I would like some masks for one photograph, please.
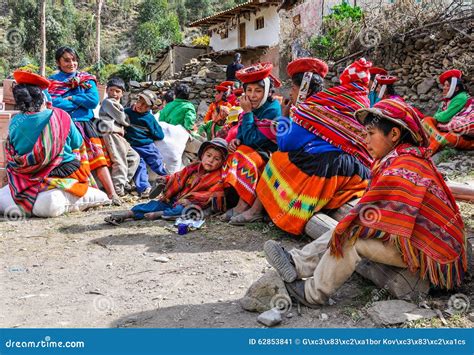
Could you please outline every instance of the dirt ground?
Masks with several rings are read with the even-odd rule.
[[[214,218],[207,221],[205,229],[180,236],[170,230],[171,222],[161,221],[135,221],[115,227],[103,223],[103,218],[112,210],[124,209],[107,207],[82,213],[76,213],[53,219],[34,219],[15,221],[0,219],[1,286],[0,291],[0,327],[262,327],[256,320],[258,314],[244,311],[238,302],[252,283],[269,267],[262,253],[263,242],[272,237],[288,247],[305,245],[310,239],[291,237],[262,223],[241,227],[228,226]],[[355,312],[371,301],[376,287],[356,274],[334,296],[335,304],[316,310],[293,308],[284,318],[281,327],[375,327],[369,316],[354,317]],[[427,300],[441,309],[445,309],[449,294],[441,293]],[[448,326],[473,327],[466,317],[455,317],[448,321]],[[471,302],[474,283],[469,275],[466,285],[458,291],[469,295]],[[462,204],[464,218],[472,221],[474,205]],[[433,320],[404,326],[438,326]],[[158,257],[168,257],[168,261],[158,261]]]

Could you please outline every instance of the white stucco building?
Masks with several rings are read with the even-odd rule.
[[[280,39],[280,18],[278,12],[278,7],[282,2],[278,0],[251,0],[224,11],[220,12],[208,17],[201,19],[190,24],[191,27],[200,27],[207,30],[210,40],[211,51],[210,55],[215,60],[222,63],[230,62],[233,53],[238,52],[242,53],[242,61],[244,65],[260,61],[271,61],[275,66],[274,72],[278,74],[278,46]]]

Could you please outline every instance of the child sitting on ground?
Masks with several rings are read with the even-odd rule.
[[[211,140],[216,137],[218,132],[222,129],[226,121],[230,111],[230,108],[226,106],[218,106],[212,115],[212,119],[209,121],[201,125],[198,130],[198,134],[202,136],[207,138],[207,140]]]
[[[126,129],[125,137],[133,148],[140,156],[140,162],[134,178],[137,190],[142,198],[148,198],[151,188],[149,181],[147,169],[147,164],[152,171],[161,176],[167,175],[162,156],[154,143],[155,140],[161,140],[165,137],[162,129],[150,111],[157,99],[153,91],[145,90],[138,95],[138,101],[130,108],[124,110],[130,120],[130,124]]]
[[[408,269],[440,288],[450,289],[459,286],[467,269],[466,235],[461,215],[451,192],[429,157],[428,141],[416,113],[411,106],[399,100],[385,99],[375,104],[373,108],[359,109],[355,117],[367,128],[367,147],[375,161],[372,167],[372,179],[367,190],[358,203],[338,224],[333,232],[330,247],[320,259],[318,241],[312,242],[300,250],[294,249],[287,253],[276,241],[267,241],[264,246],[267,259],[283,278],[290,294],[301,303],[310,306],[324,304],[352,274],[361,258],[384,264]]]
[[[132,188],[130,184],[140,162],[140,157],[136,151],[135,152],[125,138],[125,130],[130,124],[129,120],[120,101],[125,90],[125,82],[120,78],[111,78],[107,84],[107,98],[103,100],[99,112],[99,127],[112,164],[111,169],[111,177],[116,192],[119,197],[123,197],[126,193],[131,192]]]
[[[225,203],[223,179],[222,178],[222,167],[227,157],[227,142],[220,138],[216,138],[211,141],[205,142],[201,145],[198,155],[200,161],[194,163],[186,167],[182,170],[172,175],[158,179],[165,182],[164,189],[164,194],[157,200],[153,200],[147,203],[134,206],[131,210],[124,213],[113,214],[105,218],[106,222],[113,225],[117,225],[128,219],[145,219],[153,220],[160,217],[164,219],[173,219],[183,215],[185,210],[192,208],[203,210],[212,207],[213,212],[223,212]]]

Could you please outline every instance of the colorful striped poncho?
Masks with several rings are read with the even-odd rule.
[[[7,169],[8,181],[12,196],[16,204],[26,215],[30,216],[38,194],[46,189],[59,188],[80,197],[86,194],[89,185],[96,186],[90,174],[84,143],[79,151],[74,151],[75,155],[80,155],[81,167],[69,178],[61,178],[49,177],[52,170],[61,164],[62,160],[61,153],[69,133],[72,121],[69,115],[61,109],[53,108],[51,117],[35,143],[31,152],[24,155],[18,155],[8,139],[6,143]]]
[[[206,208],[212,206],[217,211],[224,211],[224,182],[222,176],[222,168],[209,172],[205,171],[202,167],[201,162],[196,162],[186,167],[180,171],[167,177],[167,182],[164,194],[164,202],[176,201],[174,205],[178,205],[183,200],[188,200],[193,204],[202,208]]]
[[[291,115],[294,122],[313,133],[319,136],[329,143],[337,147],[354,156],[367,166],[370,166],[372,159],[365,146],[365,129],[353,116],[354,112],[359,109],[369,107],[368,91],[366,87],[354,82],[343,85],[341,85],[326,89],[313,95],[297,107],[292,108]]]
[[[95,76],[90,74],[86,72],[76,72],[78,73],[69,80],[70,81],[65,82],[57,80],[51,79],[50,80],[51,83],[48,91],[52,98],[54,99],[63,95],[70,90],[78,87],[82,87],[84,89],[88,89],[92,86],[87,82],[91,80],[98,82]]]
[[[464,226],[460,213],[453,196],[440,174],[429,159],[429,150],[402,143],[372,169],[373,176],[368,189],[360,201],[342,221],[337,225],[331,241],[331,254],[342,257],[343,244],[347,242],[354,243],[357,238],[379,238],[385,241],[395,241],[409,269],[414,272],[418,270],[424,279],[428,275],[432,284],[449,289],[460,284],[467,266]],[[377,230],[383,233],[372,233]]]

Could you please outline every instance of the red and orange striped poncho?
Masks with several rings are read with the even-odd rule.
[[[373,177],[368,189],[354,209],[337,225],[331,241],[331,254],[341,257],[344,243],[353,242],[358,238],[373,238],[378,236],[384,240],[394,240],[410,270],[414,272],[418,270],[423,278],[428,276],[432,284],[448,289],[460,284],[467,268],[466,251],[466,241],[463,221],[453,196],[440,174],[429,159],[429,150],[404,144],[399,146],[374,166],[372,171]],[[367,233],[368,229],[381,231],[385,233]]]

